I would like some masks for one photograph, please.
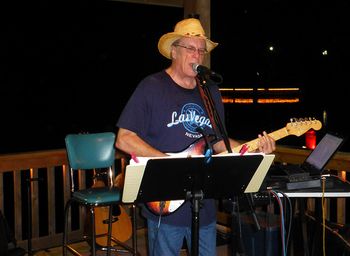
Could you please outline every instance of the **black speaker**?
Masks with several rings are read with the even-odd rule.
[[[281,245],[279,219],[277,215],[262,213],[257,213],[256,215],[260,229],[258,231],[258,227],[254,221],[252,214],[242,213],[241,216],[243,244],[244,245],[245,255],[250,256],[279,256],[281,251]]]

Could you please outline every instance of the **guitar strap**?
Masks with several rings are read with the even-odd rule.
[[[214,112],[215,109],[213,109],[215,105],[211,97],[208,87],[204,85],[208,82],[202,78],[197,77],[196,75],[196,81],[199,92],[206,109],[214,131],[216,136],[216,139],[221,138],[223,139],[228,152],[232,152],[228,137],[227,132],[217,112]],[[201,79],[202,81],[198,80]]]
[[[200,95],[206,109],[206,111],[207,113],[216,135],[216,136],[219,134],[217,128],[216,122],[214,116],[213,109],[211,108],[210,101],[201,84],[199,81],[198,77],[196,77],[197,87],[199,91]]]

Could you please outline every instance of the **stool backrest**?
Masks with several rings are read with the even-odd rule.
[[[73,170],[93,170],[105,168],[109,168],[108,178],[108,182],[111,187],[113,183],[115,156],[115,149],[114,145],[115,141],[115,134],[111,132],[101,132],[103,133],[79,134],[68,134],[65,139],[66,148],[68,159],[69,164],[71,172],[71,179],[72,191],[74,191],[73,174]]]
[[[113,165],[115,160],[115,149],[114,145],[115,139],[115,134],[111,132],[106,132],[102,133],[82,134],[70,134],[66,136],[65,141],[69,164],[71,168],[76,169],[86,169],[105,168],[109,167]]]

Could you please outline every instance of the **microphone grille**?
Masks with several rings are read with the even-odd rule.
[[[197,71],[199,64],[198,63],[194,63],[192,66],[193,71],[197,73],[198,73],[198,69]]]

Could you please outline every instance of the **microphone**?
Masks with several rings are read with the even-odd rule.
[[[208,78],[214,82],[219,83],[221,83],[223,79],[221,75],[209,69],[208,67],[194,63],[192,66],[194,72],[196,72],[198,76],[199,76],[203,78]]]

